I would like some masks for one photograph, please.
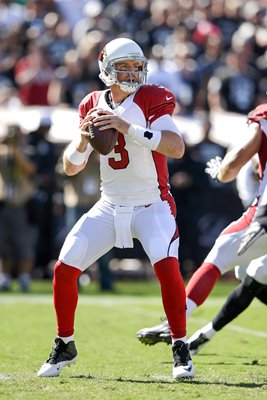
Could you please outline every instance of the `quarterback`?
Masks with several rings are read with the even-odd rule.
[[[119,38],[108,43],[100,54],[99,59],[100,77],[107,87],[106,90],[92,92],[83,99],[79,106],[80,123],[79,132],[66,149],[63,156],[64,170],[67,175],[75,175],[85,167],[93,150],[88,141],[92,124],[103,130],[117,129],[118,134],[117,143],[109,154],[100,156],[101,198],[75,225],[67,236],[55,265],[53,282],[55,311],[57,319],[57,334],[51,354],[38,372],[39,377],[50,377],[59,375],[63,367],[74,362],[78,356],[74,340],[74,322],[78,296],[77,280],[82,272],[113,247],[126,248],[133,247],[133,238],[139,240],[151,262],[161,287],[163,306],[169,322],[171,331],[173,358],[173,377],[177,379],[194,377],[194,370],[186,339],[186,308],[184,284],[180,273],[178,257],[179,233],[175,219],[176,209],[168,181],[167,157],[179,158],[183,156],[185,148],[183,140],[172,118],[175,106],[175,98],[168,89],[155,85],[146,85],[147,61],[140,47],[131,39]],[[95,110],[102,111],[96,116]]]

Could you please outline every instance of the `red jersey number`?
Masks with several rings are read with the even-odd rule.
[[[120,169],[124,169],[128,166],[129,162],[129,156],[128,152],[125,148],[126,143],[125,140],[124,136],[122,133],[118,133],[118,139],[117,143],[114,148],[114,152],[117,154],[120,154],[120,160],[117,160],[113,157],[109,158],[108,160],[109,166],[115,170]]]

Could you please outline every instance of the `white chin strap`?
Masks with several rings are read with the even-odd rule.
[[[140,86],[140,84],[132,84],[120,82],[121,83],[117,83],[121,90],[128,93],[134,93]]]

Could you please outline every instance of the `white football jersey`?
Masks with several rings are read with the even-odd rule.
[[[263,235],[251,246],[242,254],[238,256],[238,249],[248,230],[253,219],[258,206],[266,203],[266,188],[267,182],[266,175],[267,171],[266,167],[267,163],[267,126],[265,122],[267,119],[267,104],[262,104],[255,109],[249,116],[249,121],[260,123],[262,130],[262,138],[260,147],[258,152],[259,162],[258,172],[260,180],[258,191],[254,201],[248,209],[238,220],[233,222],[224,229],[216,240],[215,244],[207,256],[204,262],[215,264],[222,274],[229,271],[237,265],[244,265],[248,266],[247,272],[258,281],[265,284],[267,281],[266,267],[267,263],[266,250],[266,235]]]
[[[267,175],[266,177],[267,171],[267,103],[263,103],[255,108],[249,116],[249,120],[253,122],[259,122],[262,132],[262,139],[260,148],[258,154],[259,160],[258,175],[259,173],[260,183],[258,188],[258,192],[256,198],[258,202],[258,205],[267,204]]]
[[[259,201],[259,205],[266,205],[267,203],[267,120],[265,119],[260,121],[261,127],[264,134],[263,142],[265,142],[265,146],[262,146],[261,154],[261,172],[260,170],[262,180],[261,181],[259,187],[258,193]]]
[[[115,205],[130,206],[138,206],[157,202],[163,200],[170,200],[171,195],[168,179],[167,157],[164,155],[140,145],[127,135],[119,133],[117,143],[112,151],[106,156],[100,155],[100,168],[102,197]],[[147,128],[162,130],[162,126],[163,116],[168,116],[166,129],[172,130],[179,134],[178,128],[174,124],[171,118],[175,107],[175,100],[173,94],[167,89],[161,86],[153,85],[143,85],[139,90],[128,97],[112,111],[129,122]],[[108,99],[108,90],[93,92],[85,97],[82,101],[79,107],[79,111],[81,120],[85,117],[88,111],[93,107],[100,107],[104,109],[111,110]]]

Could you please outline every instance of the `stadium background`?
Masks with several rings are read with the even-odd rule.
[[[18,123],[26,135],[38,127],[41,118],[45,115],[51,117],[51,127],[48,139],[55,143],[59,162],[55,174],[58,184],[53,197],[54,205],[61,210],[60,218],[55,219],[56,229],[52,232],[54,245],[50,260],[35,264],[35,277],[50,277],[52,264],[72,218],[72,210],[77,203],[60,171],[60,156],[63,148],[71,139],[78,127],[77,106],[82,97],[92,90],[102,89],[103,85],[98,78],[98,53],[106,42],[117,37],[130,37],[140,44],[149,60],[149,82],[165,85],[173,91],[177,101],[175,119],[186,140],[189,158],[181,163],[170,162],[170,174],[178,207],[178,222],[181,232],[181,258],[183,275],[187,277],[197,268],[221,229],[240,215],[244,207],[235,183],[224,185],[219,185],[203,177],[205,160],[215,155],[214,150],[223,152],[246,134],[246,114],[260,102],[266,102],[267,78],[267,4],[265,0],[258,1],[224,0],[166,1],[150,0],[92,1],[44,0],[18,1],[0,0],[0,138],[5,138],[9,124]],[[115,250],[112,264],[117,278],[151,279],[153,273],[138,243],[134,250]],[[186,187],[180,182],[186,173],[190,177]],[[92,268],[93,277],[97,277],[97,268]],[[207,128],[209,138],[203,138]],[[193,163],[197,171],[190,169]]]

